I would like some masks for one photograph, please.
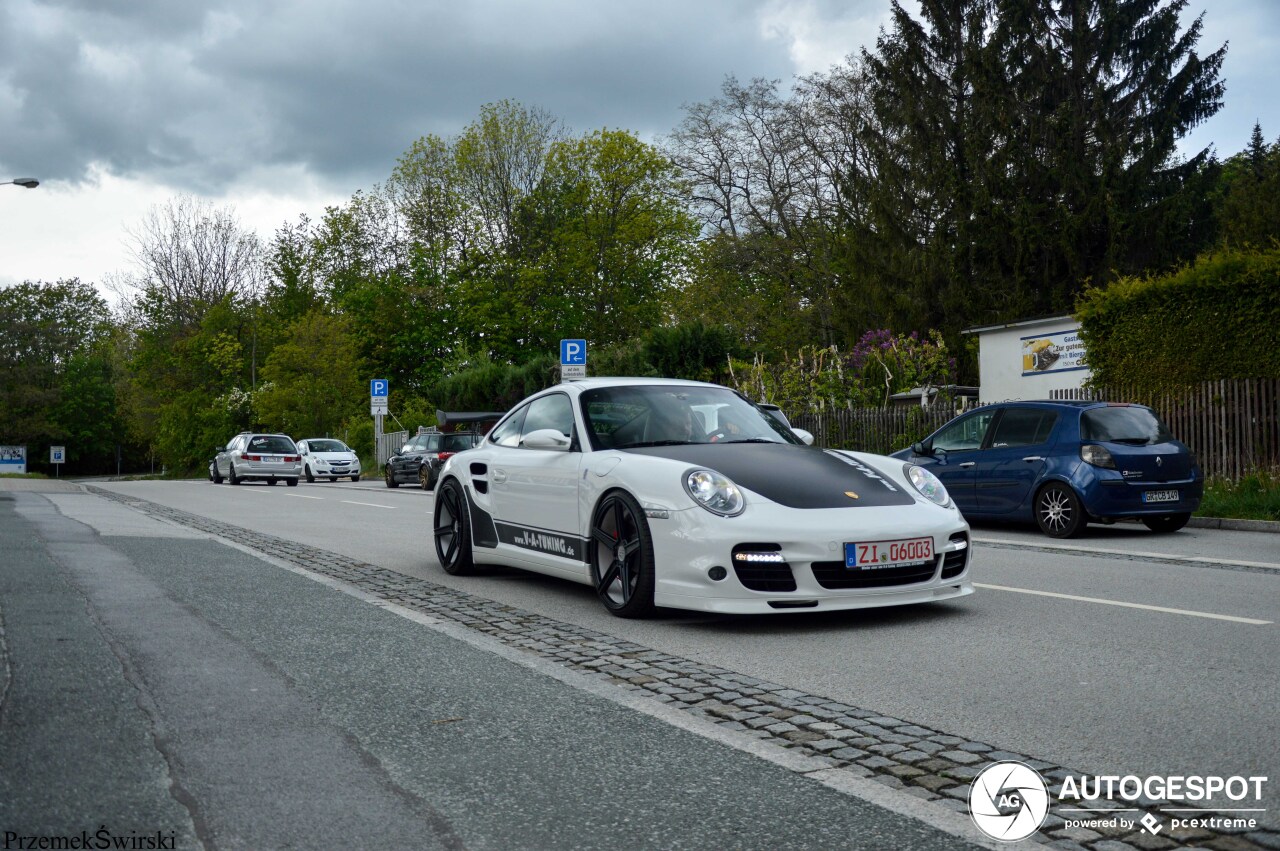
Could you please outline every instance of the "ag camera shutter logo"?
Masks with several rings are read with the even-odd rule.
[[[969,797],[970,814],[976,826],[986,835],[996,840],[1013,842],[1027,838],[1039,830],[1049,810],[1049,796],[1047,786],[1040,774],[1025,764],[1015,761],[1000,761],[992,764],[983,769],[973,781]]]

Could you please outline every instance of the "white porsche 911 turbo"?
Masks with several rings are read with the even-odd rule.
[[[594,378],[562,384],[531,396],[511,410],[476,448],[451,457],[441,470],[434,511],[435,553],[447,573],[465,575],[485,563],[517,567],[592,585],[608,611],[623,617],[642,617],[661,607],[728,613],[850,609],[941,601],[970,594],[968,527],[940,481],[924,468],[879,455],[813,448],[811,434],[791,430],[731,389],[714,384],[646,378]]]

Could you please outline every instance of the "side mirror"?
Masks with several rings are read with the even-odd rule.
[[[912,453],[918,456],[924,456],[928,457],[934,455],[932,447],[928,442],[918,442],[917,443],[913,443],[911,447]]]
[[[555,429],[538,429],[524,436],[520,445],[525,448],[559,451],[568,451],[571,445],[571,439]]]
[[[218,446],[213,450],[216,455],[225,451],[226,447],[222,446]]]
[[[815,438],[813,434],[806,430],[798,428],[792,428],[793,434],[802,440],[804,444],[812,446]]]

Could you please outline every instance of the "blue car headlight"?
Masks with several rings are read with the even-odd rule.
[[[685,474],[683,481],[685,489],[696,502],[708,511],[721,516],[734,516],[742,513],[745,507],[745,503],[741,490],[727,477],[714,471],[703,469],[696,469]]]
[[[907,463],[904,467],[904,474],[916,490],[936,505],[946,508],[952,505],[948,492],[942,482],[931,472],[923,467]]]

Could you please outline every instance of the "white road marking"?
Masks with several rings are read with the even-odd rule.
[[[974,582],[974,587],[992,590],[996,590],[1108,605],[1144,610],[1221,620],[1252,625],[1271,625],[1273,621],[1150,605],[1125,602],[1075,595]]]
[[[1180,555],[1176,554],[1125,550],[1055,544],[1045,542],[978,537],[974,536],[971,540],[975,543],[994,544],[1004,546],[1092,554],[1118,555],[1136,558],[1148,558],[1195,563],[1262,568],[1280,571],[1280,563],[1260,562],[1211,557]]]
[[[312,496],[301,494],[297,494],[287,493],[284,495],[294,498],[301,498],[317,500],[324,500],[324,497]]]
[[[387,505],[353,501],[345,500],[340,501],[347,504],[352,504],[372,507],[376,507],[390,509],[394,509],[397,507]]]

